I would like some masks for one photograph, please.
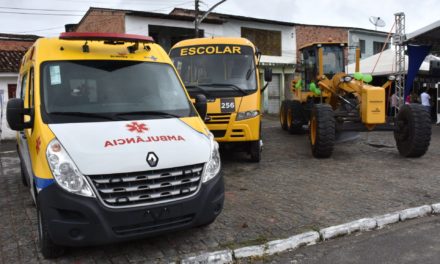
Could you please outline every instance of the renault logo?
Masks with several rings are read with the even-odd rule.
[[[156,167],[158,163],[158,158],[154,152],[149,152],[147,155],[147,156],[146,160],[148,164],[152,167]]]

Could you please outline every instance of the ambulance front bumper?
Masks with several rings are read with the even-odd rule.
[[[197,194],[186,199],[152,206],[147,206],[115,209],[104,206],[98,199],[85,197],[69,193],[60,188],[56,183],[47,187],[38,194],[38,201],[42,214],[48,221],[49,235],[55,244],[74,247],[106,244],[153,236],[169,232],[208,224],[215,220],[222,210],[224,199],[224,184],[221,173],[213,179],[203,184]]]

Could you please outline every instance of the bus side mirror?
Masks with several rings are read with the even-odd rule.
[[[205,95],[201,94],[197,94],[196,96],[195,94],[195,101],[194,105],[197,111],[203,120],[205,120],[207,113],[207,99]]]
[[[272,69],[270,68],[265,68],[264,72],[264,76],[265,82],[271,82],[272,80]]]
[[[7,104],[7,114],[6,118],[9,125],[12,130],[20,131],[24,129],[32,128],[32,121],[26,122],[24,120],[24,116],[27,115],[31,115],[31,113],[30,109],[25,109],[24,106],[24,102],[22,99],[14,98],[15,99],[10,99]]]
[[[267,88],[269,84],[272,80],[272,69],[268,68],[265,68],[264,73],[264,79],[266,83],[264,87],[261,89],[261,93],[263,93],[266,88]]]

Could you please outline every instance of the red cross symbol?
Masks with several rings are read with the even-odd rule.
[[[36,140],[36,149],[37,155],[39,153],[41,144],[41,140],[39,136]]]
[[[145,123],[132,122],[131,124],[127,124],[126,126],[130,132],[134,132],[141,133],[149,130]]]

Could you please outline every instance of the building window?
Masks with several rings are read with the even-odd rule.
[[[8,99],[15,98],[16,96],[16,91],[17,85],[15,84],[10,84],[6,85],[8,86]]]
[[[373,44],[373,54],[377,54],[377,53],[381,52],[384,44],[384,42],[378,42],[374,41]],[[387,43],[385,48],[384,50],[389,48],[389,43]]]
[[[261,51],[263,55],[277,56],[281,56],[281,31],[276,31],[257,29],[241,27],[241,36],[248,39]]]
[[[359,41],[359,45],[361,53],[361,54],[365,54],[365,40],[360,39]]]

